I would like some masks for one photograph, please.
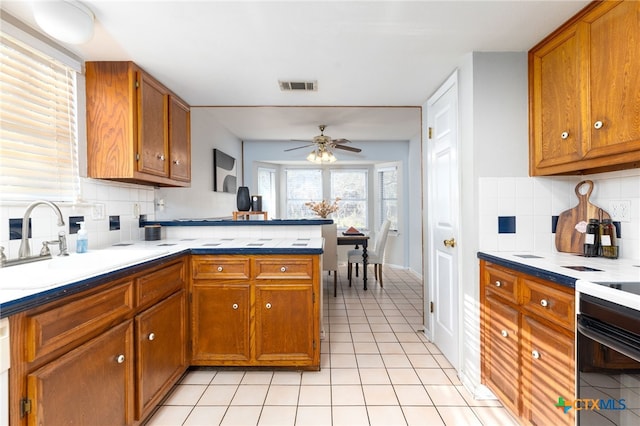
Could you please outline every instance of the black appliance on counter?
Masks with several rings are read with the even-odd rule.
[[[640,311],[580,292],[577,321],[577,400],[573,402],[571,409],[576,409],[576,416],[579,426],[623,425],[640,425]],[[640,283],[597,283],[640,296]]]

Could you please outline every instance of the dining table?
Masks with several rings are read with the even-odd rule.
[[[367,251],[369,236],[362,234],[345,235],[344,233],[338,235],[337,240],[337,245],[352,245],[356,247],[356,248],[361,245],[362,247],[363,269],[363,287],[366,292],[367,288],[367,266],[368,256]]]

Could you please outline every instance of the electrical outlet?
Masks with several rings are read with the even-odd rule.
[[[610,203],[610,208],[609,213],[611,217],[612,221],[626,222],[630,222],[631,218],[630,219],[631,202],[627,200],[611,200]]]
[[[103,203],[97,203],[93,204],[91,215],[93,220],[104,220],[105,218],[105,204]]]

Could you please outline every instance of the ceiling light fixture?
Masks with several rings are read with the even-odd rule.
[[[307,160],[316,164],[331,163],[335,162],[337,159],[332,152],[325,147],[321,146],[316,149],[312,150],[310,154],[306,158]]]
[[[93,35],[94,27],[94,14],[85,6],[79,2],[74,0],[57,0],[55,1],[35,1],[31,2],[31,6],[35,20],[40,28],[52,37],[62,42],[73,44],[81,44],[90,40]]]

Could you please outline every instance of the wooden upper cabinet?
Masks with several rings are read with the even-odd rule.
[[[189,106],[177,97],[168,89],[132,62],[86,62],[87,123],[87,160],[89,177],[163,186],[190,186],[190,137]]]
[[[640,2],[632,1],[593,2],[529,52],[530,152],[530,175],[580,174],[640,167],[640,77],[637,71],[640,67]]]
[[[590,28],[590,56],[591,122],[588,123],[591,135],[586,152],[586,158],[626,153],[636,151],[635,160],[640,149],[640,1],[626,1],[618,4],[605,4],[586,17]],[[602,122],[602,127],[598,129],[596,125],[598,121]]]
[[[170,178],[178,181],[190,182],[191,178],[191,160],[190,129],[190,110],[189,106],[174,96],[170,96],[169,101],[169,141],[170,153],[169,164]]]

